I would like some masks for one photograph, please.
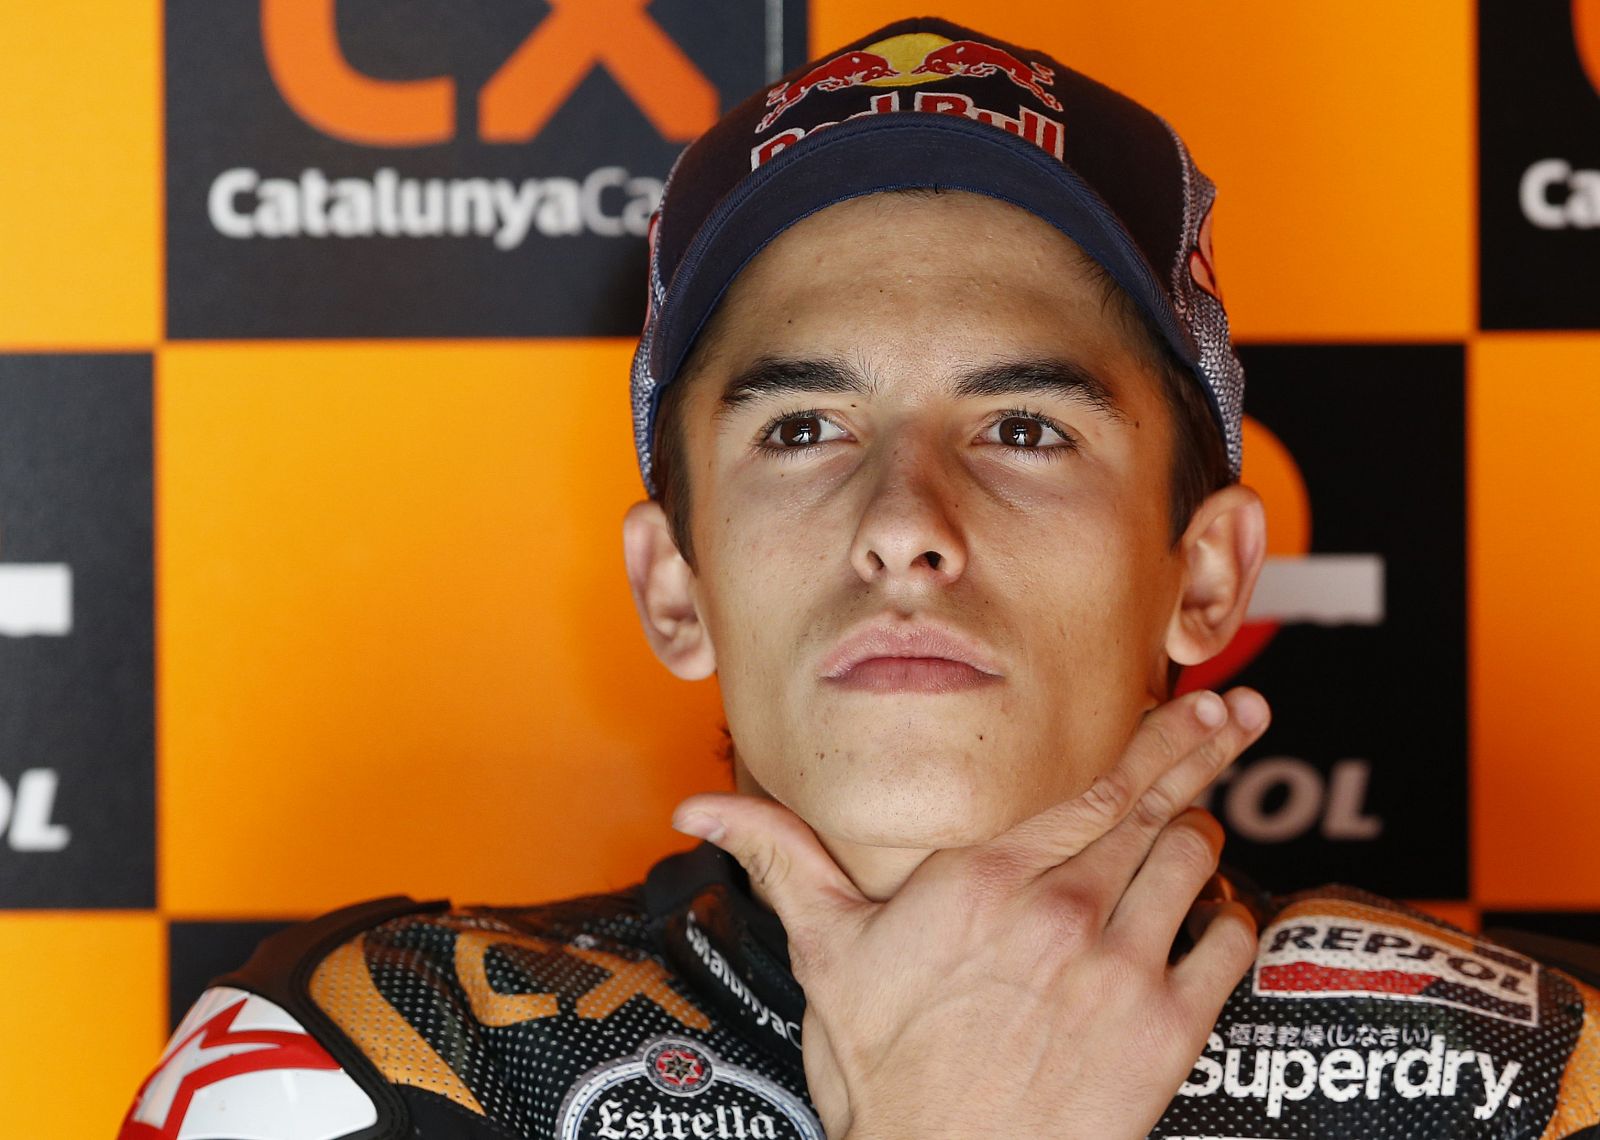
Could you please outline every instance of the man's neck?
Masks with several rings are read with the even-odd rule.
[[[934,852],[926,849],[877,847],[866,846],[829,838],[819,834],[819,839],[837,864],[849,877],[861,893],[871,900],[882,901],[893,896],[922,862]]]

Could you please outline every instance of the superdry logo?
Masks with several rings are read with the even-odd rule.
[[[995,45],[969,40],[956,41],[931,33],[914,33],[891,37],[822,62],[796,79],[770,88],[766,101],[769,110],[755,128],[758,134],[769,129],[812,92],[832,93],[863,86],[882,88],[923,84],[943,78],[1004,76],[1050,110],[1060,112],[1061,102],[1045,88],[1054,83],[1054,70],[1036,62],[1026,61]],[[959,115],[1015,133],[1060,160],[1063,154],[1063,125],[1030,107],[1019,105],[1015,117],[993,107],[980,107],[965,93],[917,92],[909,106],[903,106],[898,93],[870,95],[865,108],[837,120],[787,129],[763,140],[750,152],[753,170],[802,138],[844,120],[905,110]]]
[[[640,328],[643,241],[666,171],[684,144],[711,125],[720,112],[797,64],[806,42],[803,0],[559,0],[531,6],[499,0],[259,0],[255,3],[166,0],[168,335],[175,337],[622,335]]]
[[[1447,1006],[1528,1026],[1539,1024],[1538,993],[1539,966],[1531,960],[1424,921],[1357,903],[1319,903],[1290,905],[1264,932],[1252,985],[1256,996],[1299,998],[1342,998],[1362,996]]]
[[[1355,1100],[1396,1102],[1467,1099],[1476,1120],[1491,1120],[1505,1107],[1517,1109],[1524,1099],[1512,1089],[1523,1067],[1519,1061],[1498,1059],[1485,1050],[1449,1048],[1443,1035],[1433,1034],[1426,1048],[1359,1050],[1339,1047],[1320,1054],[1305,1049],[1225,1048],[1220,1034],[1212,1033],[1188,1080],[1178,1091],[1182,1098],[1207,1098],[1220,1094],[1234,1100],[1258,1100],[1269,1118],[1280,1119],[1287,1105],[1317,1097],[1337,1105]]]

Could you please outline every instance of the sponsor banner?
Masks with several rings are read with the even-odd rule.
[[[569,1091],[559,1113],[557,1135],[563,1140],[666,1140],[689,1136],[734,1140],[824,1140],[820,1124],[804,1102],[769,1079],[753,1071],[723,1061],[702,1043],[667,1035],[645,1043],[634,1056],[604,1064],[585,1074]]]
[[[1519,1123],[1527,1123],[1532,1113],[1517,1115],[1526,1098],[1515,1089],[1525,1064],[1480,1048],[1452,1048],[1443,1034],[1427,1034],[1412,1045],[1413,1027],[1337,1026],[1318,1035],[1324,1043],[1316,1048],[1264,1048],[1226,1044],[1221,1034],[1212,1033],[1189,1081],[1179,1088],[1179,1096],[1193,1098],[1226,1097],[1258,1108],[1272,1121],[1305,1102],[1300,1118],[1320,1115],[1321,1132],[1295,1132],[1299,1135],[1361,1135],[1362,1131],[1337,1129],[1337,1123],[1359,1120],[1365,1106],[1373,1123],[1383,1118],[1385,1104],[1413,1102],[1423,1111],[1438,1106],[1436,1120],[1494,1122],[1503,1112]],[[1393,1047],[1357,1048],[1354,1043],[1369,1036],[1397,1038]],[[1329,1036],[1352,1044],[1328,1046]]]
[[[1297,900],[1279,911],[1262,932],[1257,962],[1234,992],[1155,1135],[1192,1135],[1205,1126],[1234,1135],[1296,1137],[1401,1135],[1461,1137],[1567,1135],[1551,1117],[1567,1094],[1567,1065],[1584,1066],[1587,995],[1562,974],[1542,968],[1521,954],[1354,890]]]
[[[1226,860],[1271,889],[1288,890],[1330,881],[1352,882],[1394,898],[1453,898],[1467,895],[1464,422],[1464,350],[1458,345],[1255,345],[1240,348],[1249,382],[1245,480],[1260,489],[1268,504],[1272,552],[1246,626],[1219,662],[1189,672],[1185,687],[1250,684],[1272,703],[1275,719],[1267,734],[1209,793],[1206,801],[1230,832]]]
[[[543,6],[488,2],[465,6],[445,0],[272,0],[219,4],[203,0],[166,0],[166,103],[168,335],[175,338],[636,335],[643,321],[645,228],[675,154],[728,108],[806,57],[805,5],[799,0],[575,0]]]
[[[766,1030],[794,1049],[802,1048],[802,1028],[799,1021],[787,1018],[770,1008],[756,992],[754,988],[716,948],[711,939],[698,925],[692,911],[685,915],[684,938],[693,953],[715,984],[723,988],[754,1021],[757,1030]]]
[[[1321,901],[1314,906],[1290,905],[1261,933],[1261,950],[1253,976],[1255,996],[1322,998],[1369,996],[1455,1007],[1521,1024],[1537,1026],[1539,965],[1523,956],[1408,916],[1352,902],[1336,906]]]
[[[151,356],[107,355],[0,355],[0,907],[148,907],[154,905],[154,764]]]
[[[1600,328],[1600,294],[1592,286],[1593,267],[1600,258],[1600,0],[1557,0],[1535,5],[1516,4],[1513,0],[1479,0],[1479,191],[1481,326],[1488,329]]]

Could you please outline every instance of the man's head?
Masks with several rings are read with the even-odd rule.
[[[1180,298],[1193,318],[1202,297],[1216,308],[1187,323],[1134,239],[1076,179],[1036,169],[1049,134],[990,153],[993,122],[948,136],[934,116],[911,114],[909,156],[941,171],[958,158],[973,174],[968,191],[900,193],[858,169],[878,156],[860,140],[884,130],[821,123],[846,145],[829,159],[806,137],[783,177],[751,175],[720,200],[695,235],[657,234],[677,272],[651,292],[654,307],[635,371],[636,414],[648,480],[654,439],[667,440],[662,503],[639,504],[624,527],[630,576],[652,647],[680,677],[719,676],[743,785],[764,788],[837,843],[925,848],[971,843],[1080,790],[1115,758],[1141,713],[1168,695],[1172,665],[1198,662],[1221,650],[1240,622],[1263,554],[1260,502],[1236,484],[1237,366],[1225,341],[1196,339],[1220,318],[1196,203],[1183,197]],[[836,57],[879,81],[909,75],[907,40],[935,77],[982,56],[971,40],[914,31]],[[824,82],[801,83],[815,68],[774,89],[761,120],[771,129]],[[1032,95],[1048,110],[1057,71],[1031,62]],[[761,233],[762,202],[797,214]],[[1009,171],[999,188],[971,164],[987,158]],[[1169,169],[1191,172],[1162,125]],[[943,178],[905,168],[907,186],[949,184]],[[980,78],[1018,58],[997,48]],[[673,179],[707,164],[690,148]],[[829,200],[833,175],[854,189]],[[664,421],[658,401],[661,383],[672,385]],[[952,106],[960,91],[925,91]],[[918,159],[926,143],[952,143]]]
[[[973,842],[1080,790],[1116,756],[1138,716],[1168,693],[1168,662],[1195,663],[1219,651],[1237,626],[1260,553],[1259,507],[1249,492],[1231,485],[1206,498],[1175,544],[1171,539],[1170,478],[1176,431],[1159,366],[1130,324],[1105,304],[1105,284],[1070,239],[1021,209],[974,194],[866,196],[830,207],[787,230],[746,267],[730,290],[684,384],[679,411],[695,564],[683,558],[659,503],[641,505],[628,520],[628,557],[647,630],[660,657],[682,677],[717,675],[740,764],[760,785],[831,837],[868,846],[943,846]],[[927,254],[965,236],[967,249],[955,260]]]

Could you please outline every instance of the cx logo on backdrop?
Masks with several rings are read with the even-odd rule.
[[[293,0],[166,0],[167,332],[172,338],[409,336],[632,335],[642,323],[645,228],[677,152],[727,108],[805,58],[804,0]]]
[[[1209,804],[1229,830],[1228,860],[1271,888],[1288,889],[1342,879],[1397,897],[1447,898],[1467,896],[1464,350],[1460,345],[1257,345],[1240,348],[1248,379],[1244,477],[1267,502],[1271,553],[1245,626],[1221,657],[1185,674],[1184,689],[1248,683],[1267,695],[1275,714],[1269,733],[1209,792]]]
[[[148,907],[154,905],[154,765],[151,357],[110,355],[0,355],[0,907]]]
[[[1479,0],[1480,295],[1482,326],[1491,329],[1600,328],[1600,292],[1592,288],[1593,267],[1600,259],[1600,0],[1559,0],[1529,6],[1509,0]]]

